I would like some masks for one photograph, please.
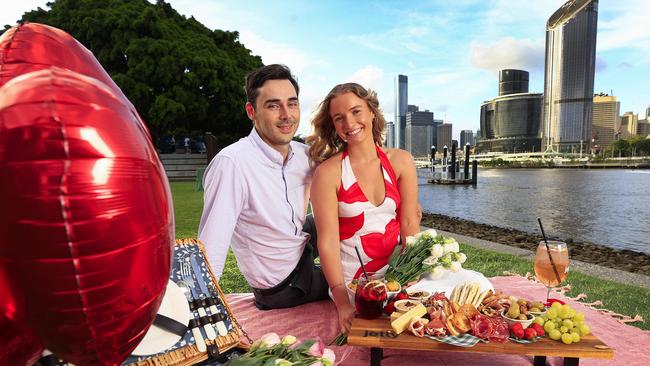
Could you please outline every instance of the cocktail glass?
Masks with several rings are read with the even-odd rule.
[[[559,241],[554,241],[548,240],[548,249],[545,241],[540,241],[538,245],[534,259],[534,269],[537,279],[547,287],[547,303],[549,299],[551,289],[565,281],[569,270],[569,255],[566,243]]]
[[[355,294],[355,306],[358,316],[365,319],[374,319],[380,317],[387,300],[387,289],[385,284],[381,278],[373,273],[368,273],[368,278],[363,274],[359,277]]]

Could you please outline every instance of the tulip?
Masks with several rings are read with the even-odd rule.
[[[291,335],[287,335],[282,338],[281,343],[284,345],[291,345],[295,343],[297,339],[296,338],[296,337]]]
[[[435,265],[438,261],[438,257],[430,256],[429,255],[422,263],[422,264],[431,266]]]
[[[325,349],[325,346],[323,342],[319,339],[309,348],[308,353],[310,355],[314,357],[322,357]]]
[[[455,261],[451,263],[451,268],[450,266],[451,271],[456,272],[458,272],[462,267],[460,263],[456,261]]]
[[[459,253],[458,258],[458,262],[462,264],[466,262],[467,256],[463,253]]]
[[[277,334],[273,332],[265,334],[261,337],[259,341],[262,346],[264,346],[271,347],[279,343],[281,343],[281,340]]]
[[[427,229],[425,232],[432,236],[434,238],[438,235],[436,230],[434,229]]]
[[[416,244],[417,242],[417,238],[414,236],[407,236],[406,241],[406,245],[408,246],[412,246]]]
[[[279,358],[280,359],[276,359],[274,365],[279,366],[289,366],[293,365],[293,362],[291,362],[285,359]]]
[[[336,355],[335,355],[334,351],[328,348],[325,348],[323,354],[322,363],[323,361],[324,366],[329,366],[333,365],[336,359]]]
[[[444,247],[439,244],[434,244],[431,248],[431,256],[437,258],[441,257],[444,253]]]
[[[431,277],[434,279],[440,278],[444,272],[444,270],[441,266],[437,266],[433,268],[431,272]]]
[[[450,253],[458,252],[459,250],[459,246],[458,242],[454,241],[453,242],[445,243],[443,246],[443,250],[445,254]]]

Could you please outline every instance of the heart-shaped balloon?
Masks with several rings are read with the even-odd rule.
[[[22,307],[21,304],[16,304],[13,296],[10,291],[4,272],[0,266],[0,298],[2,302],[0,306],[0,346],[0,366],[11,365],[30,365],[34,364],[41,354],[43,348],[41,342],[33,331],[20,322],[14,319],[17,308]]]
[[[169,275],[174,232],[172,201],[166,177],[146,129],[132,106],[90,54],[91,65],[84,63],[64,64],[85,48],[77,43],[53,42],[51,37],[38,36],[15,43],[25,25],[9,31],[0,40],[3,56],[0,65],[0,79],[4,85],[0,89],[0,203],[0,268],[14,303],[21,305],[12,310],[0,303],[0,320],[10,320],[27,330],[20,335],[35,333],[43,345],[60,357],[79,365],[105,365],[120,364],[138,344],[151,324],[160,304]],[[36,56],[31,60],[18,61],[13,52]],[[51,54],[50,64],[67,68],[43,67]],[[110,81],[108,85],[96,78],[103,74]],[[82,52],[79,60],[90,58]],[[36,69],[43,70],[17,76]],[[0,353],[0,357],[12,355]]]
[[[142,129],[149,135],[149,131],[132,104],[115,83],[90,51],[69,34],[62,30],[47,25],[36,23],[24,23],[8,29],[0,38],[0,50],[2,50],[2,58],[0,62],[0,87],[16,76],[54,66],[71,70],[84,75],[92,77],[102,82],[112,90],[116,96],[120,97],[126,105],[136,117]]]

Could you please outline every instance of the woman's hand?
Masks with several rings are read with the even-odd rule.
[[[355,308],[348,302],[344,304],[338,309],[339,323],[341,331],[347,335],[351,328],[352,321],[354,317],[355,312]]]

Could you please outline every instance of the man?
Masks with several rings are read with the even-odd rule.
[[[313,219],[305,217],[313,169],[309,165],[307,146],[292,140],[300,122],[299,87],[289,69],[282,65],[268,65],[252,71],[246,77],[245,87],[247,98],[246,111],[254,126],[250,135],[223,149],[210,163],[204,175],[204,208],[199,227],[199,238],[205,245],[209,260],[217,276],[221,276],[229,246],[233,249],[240,270],[253,290],[256,306],[262,310],[291,307],[311,301],[327,298],[328,285],[319,266],[315,266],[313,259],[318,256]]]

